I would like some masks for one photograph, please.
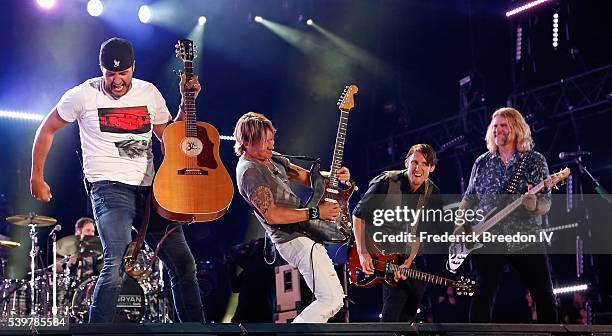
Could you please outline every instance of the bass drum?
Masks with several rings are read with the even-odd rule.
[[[145,315],[148,305],[147,299],[142,288],[136,280],[126,275],[123,284],[122,289],[117,302],[113,323],[137,323],[142,321]],[[94,289],[98,278],[96,275],[84,281],[76,290],[72,302],[72,318],[77,322],[84,323],[88,322],[89,308],[91,306]]]

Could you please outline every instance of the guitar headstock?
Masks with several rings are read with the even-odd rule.
[[[565,168],[556,173],[552,174],[549,179],[547,179],[545,184],[549,187],[554,187],[558,184],[566,179],[571,173],[571,172],[570,168],[566,167]]]
[[[354,107],[354,95],[358,92],[358,88],[356,85],[352,84],[353,85],[346,86],[342,94],[341,95],[337,104],[342,111],[347,112]]]
[[[181,59],[184,61],[193,61],[197,56],[197,48],[191,40],[187,39],[180,39],[175,46],[176,57]]]
[[[461,276],[459,280],[453,281],[455,282],[451,285],[456,291],[458,295],[465,295],[472,296],[476,290],[476,286],[477,286],[475,281],[463,276]]]

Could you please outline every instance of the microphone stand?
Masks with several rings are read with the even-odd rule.
[[[36,263],[36,256],[38,253],[38,240],[36,230],[36,225],[31,220],[29,225],[30,229],[29,234],[31,242],[30,255],[30,302],[31,306],[30,313],[31,316],[37,316],[37,306],[35,293],[36,285],[35,279]],[[30,216],[32,218],[35,216],[31,213]]]
[[[57,303],[57,271],[56,267],[57,263],[57,242],[56,231],[54,227],[51,237],[52,239],[52,248],[53,252],[52,265],[52,276],[53,280],[52,291],[52,301],[53,299],[52,308],[52,314],[54,318],[57,317],[58,310]]]
[[[582,160],[582,156],[578,156],[574,161],[576,162],[581,173],[586,175],[592,180],[595,185],[595,191],[605,200],[610,204],[612,204],[612,197],[607,191],[600,183],[598,179],[593,176],[586,166],[583,165]]]

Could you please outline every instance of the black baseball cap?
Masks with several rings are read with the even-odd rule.
[[[101,44],[99,57],[100,65],[106,69],[112,71],[123,71],[131,67],[134,63],[134,51],[131,42],[125,39],[114,37],[107,40]]]

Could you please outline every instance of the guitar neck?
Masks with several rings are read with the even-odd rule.
[[[335,187],[338,187],[338,183],[339,183],[336,171],[341,167],[346,136],[346,133],[348,122],[349,111],[347,110],[340,109],[341,113],[337,133],[336,140],[333,153],[331,169],[330,170],[330,184]]]
[[[186,125],[185,129],[185,133],[186,137],[197,137],[196,113],[195,100],[195,93],[193,89],[186,89],[185,87],[184,92],[183,109],[184,117],[184,121]],[[192,78],[194,74],[193,65],[193,61],[189,60],[184,60],[184,69],[187,81],[188,81]]]
[[[545,182],[543,181],[531,189],[525,194],[520,196],[494,215],[484,222],[482,226],[475,230],[476,235],[479,236],[490,229],[507,216],[519,207],[522,203],[524,196],[528,194],[535,194],[545,187]]]
[[[397,265],[391,263],[391,267],[393,272],[400,271],[400,273],[408,278],[415,279],[431,283],[448,287],[454,287],[455,281],[450,279],[435,275],[426,273],[413,269],[407,268],[403,268]]]

